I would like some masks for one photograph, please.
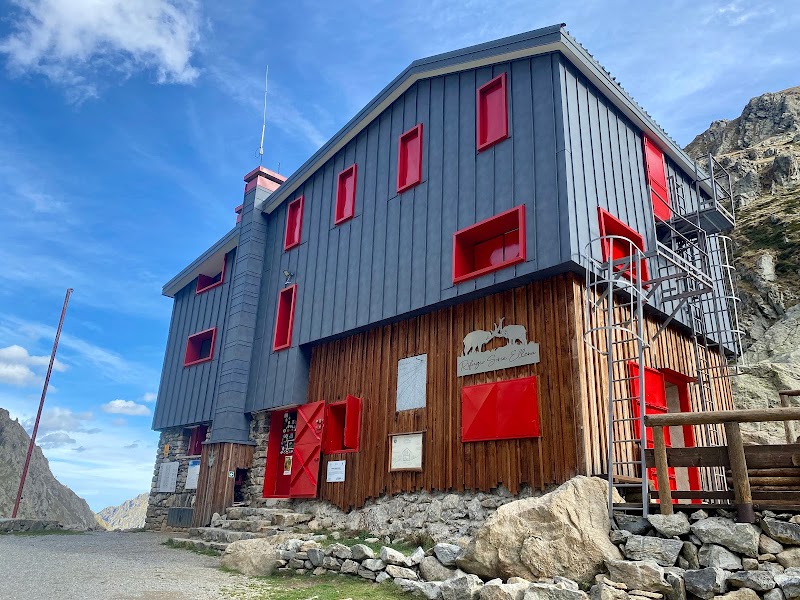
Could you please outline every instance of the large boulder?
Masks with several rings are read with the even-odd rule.
[[[461,558],[456,562],[460,568],[488,579],[496,577],[506,578],[516,576],[532,580],[560,575],[587,584],[593,582],[594,576],[602,570],[604,561],[622,559],[619,551],[609,539],[610,523],[607,506],[608,486],[607,481],[597,478],[578,476],[565,483],[552,492],[541,497],[518,500],[501,506],[481,527]]]
[[[654,561],[650,560],[643,561],[607,560],[606,565],[609,572],[609,577],[612,581],[625,583],[629,589],[643,590],[661,593],[667,593],[673,591],[670,583],[666,581],[664,569]]]
[[[228,569],[233,570],[248,576],[268,576],[272,574],[280,557],[280,552],[276,547],[277,541],[264,538],[257,538],[248,540],[239,540],[228,545],[221,559],[222,566]]]
[[[761,527],[768,536],[780,543],[788,545],[800,545],[800,524],[781,521],[770,518],[764,518],[761,522]]]
[[[761,533],[757,526],[745,523],[736,523],[732,520],[720,517],[712,517],[695,522],[691,526],[691,530],[703,543],[721,545],[734,552],[751,557],[758,556],[759,541]]]

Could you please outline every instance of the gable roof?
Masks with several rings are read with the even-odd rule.
[[[592,56],[565,29],[565,24],[559,24],[414,61],[285,181],[284,185],[256,207],[269,214],[290,197],[311,175],[366,127],[418,80],[503,62],[559,51],[622,112],[639,128],[659,143],[663,151],[687,173],[694,173],[696,163],[680,147]],[[706,191],[710,193],[710,188],[703,184]]]

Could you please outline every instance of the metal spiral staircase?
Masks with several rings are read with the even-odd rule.
[[[641,502],[626,502],[622,508],[648,514],[649,488],[645,460],[647,434],[643,419],[646,409],[645,370],[648,348],[675,321],[689,331],[693,346],[697,406],[704,411],[716,411],[715,380],[727,377],[738,368],[735,361],[741,353],[741,331],[739,327],[739,300],[736,292],[730,239],[724,235],[734,227],[735,220],[729,175],[713,157],[709,157],[708,174],[701,173],[695,164],[695,178],[690,187],[669,177],[669,199],[658,197],[653,189],[653,199],[668,205],[669,220],[654,219],[655,240],[650,249],[640,248],[634,241],[618,235],[602,235],[587,246],[585,342],[606,360],[607,426],[607,470],[609,485],[629,497],[641,496]],[[725,490],[727,486],[723,469],[703,469],[702,483],[706,489]],[[723,441],[718,425],[703,426],[698,444],[709,446],[721,445]],[[655,308],[665,315],[657,327],[647,325],[644,314],[648,308]],[[730,356],[733,362],[710,360],[715,353]],[[609,512],[614,512],[613,495],[609,493]],[[603,258],[598,259],[598,246],[604,249]]]

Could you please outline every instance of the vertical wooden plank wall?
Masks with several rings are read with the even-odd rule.
[[[200,470],[198,479],[197,492],[192,522],[192,527],[199,527],[206,526],[215,512],[221,513],[233,503],[235,478],[228,478],[228,472],[238,469],[247,469],[251,467],[254,447],[249,445],[224,443],[206,444],[202,447]]]
[[[585,470],[581,416],[580,365],[576,331],[577,297],[573,275],[564,275],[471,301],[321,345],[312,349],[309,401],[325,400],[331,402],[344,399],[347,393],[363,398],[361,450],[356,453],[335,454],[324,457],[320,477],[320,496],[345,509],[362,505],[368,498],[414,490],[489,490],[503,484],[514,494],[526,483],[538,487],[562,482]],[[461,443],[461,386],[530,376],[536,374],[542,438]],[[541,363],[464,377],[456,377],[456,358],[462,353],[464,335],[476,329],[489,330],[503,316],[506,324],[525,325],[529,341],[539,342]],[[398,359],[427,353],[427,408],[395,412]],[[389,473],[389,434],[425,430],[424,465],[422,472]],[[346,482],[325,483],[327,460],[346,460]],[[502,341],[494,340],[486,349],[502,345]]]

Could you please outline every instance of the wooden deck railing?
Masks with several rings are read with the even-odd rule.
[[[727,456],[723,456],[716,450],[709,448],[669,449],[677,456],[676,450],[695,455],[693,465],[691,460],[684,460],[684,464],[675,466],[728,466],[730,470],[734,498],[740,522],[755,522],[752,492],[745,449],[742,439],[740,423],[787,421],[800,420],[800,407],[783,406],[775,408],[686,413],[672,413],[645,416],[645,424],[653,429],[653,455],[657,478],[661,514],[673,514],[672,494],[670,490],[668,470],[670,466],[670,462],[665,442],[664,427],[677,426],[715,424],[723,424],[727,438]],[[793,447],[788,445],[791,453],[791,464],[796,467],[800,467],[800,463],[794,459],[800,459],[800,453],[795,456]],[[800,482],[795,486],[790,486],[800,491]],[[791,430],[787,428],[787,439]]]

